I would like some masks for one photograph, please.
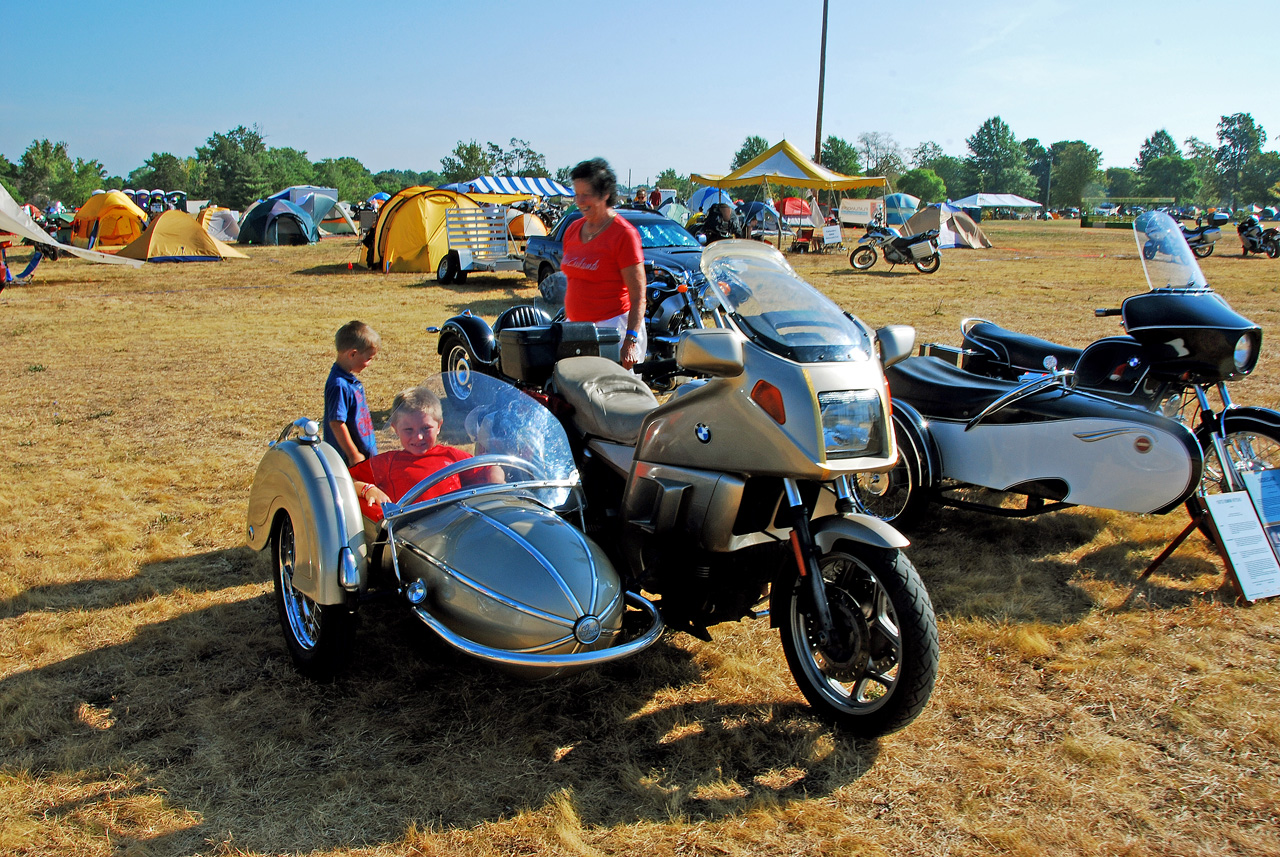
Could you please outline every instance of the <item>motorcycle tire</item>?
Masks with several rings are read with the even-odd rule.
[[[856,270],[868,270],[874,265],[877,259],[877,254],[874,248],[867,246],[856,248],[850,255],[850,264]]]
[[[1280,256],[1280,242],[1274,241],[1270,241],[1266,246],[1265,252],[1269,258],[1274,259]]]
[[[898,463],[888,472],[860,472],[853,481],[853,488],[858,505],[865,513],[891,524],[899,530],[911,530],[921,520],[933,494],[920,484],[920,467],[917,454],[911,445],[904,446],[901,442],[902,429],[898,427]]]
[[[291,658],[300,672],[314,679],[325,680],[331,678],[351,648],[353,629],[352,617],[344,605],[320,605],[296,589],[292,583],[296,566],[296,544],[294,527],[290,516],[285,512],[279,523],[272,545],[276,600],[281,624]]]
[[[477,358],[466,340],[455,333],[447,333],[442,337],[441,348],[441,369],[445,391],[449,399],[461,402],[467,400],[471,395],[473,373],[489,374]]]
[[[1145,260],[1149,261],[1154,259],[1157,253],[1157,246],[1155,242],[1149,239],[1144,245],[1142,249],[1142,254]]]
[[[1241,474],[1280,467],[1280,412],[1255,410],[1253,413],[1227,413],[1223,415],[1223,433],[1228,455],[1236,472]],[[1204,468],[1201,481],[1201,491],[1205,494],[1216,494],[1229,490],[1229,483],[1223,473],[1208,432],[1202,429],[1196,434],[1204,453]],[[1204,498],[1198,492],[1186,501],[1186,508],[1193,518],[1200,516],[1206,509]],[[1212,542],[1214,534],[1203,523],[1199,530]]]
[[[913,261],[914,266],[919,272],[928,274],[935,272],[940,268],[941,258],[940,253],[936,253],[924,259]]]
[[[1214,245],[1210,243],[1211,244],[1203,244],[1192,247],[1192,251],[1196,258],[1206,258],[1213,254]]]
[[[810,633],[806,611],[808,582],[799,576],[791,562],[772,591],[770,613],[777,617],[783,650],[793,676],[803,695],[821,718],[858,737],[875,738],[904,728],[922,712],[933,690],[939,662],[939,642],[934,610],[924,585],[910,560],[900,550],[879,548],[843,540],[829,552],[817,558],[833,620],[832,640],[820,646]]]

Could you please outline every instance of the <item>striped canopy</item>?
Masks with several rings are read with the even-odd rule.
[[[573,196],[573,189],[550,178],[509,176],[505,177],[481,176],[466,182],[460,183],[465,192],[516,194],[532,194],[544,197],[557,196]]]

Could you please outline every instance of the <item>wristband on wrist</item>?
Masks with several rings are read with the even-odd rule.
[[[638,340],[638,331],[629,328],[626,332],[626,338],[634,340]]]

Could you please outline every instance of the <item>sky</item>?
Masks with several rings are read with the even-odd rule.
[[[596,155],[608,159],[624,184],[644,184],[668,167],[681,174],[725,172],[747,136],[789,140],[807,154],[814,147],[822,13],[822,0],[663,0],[526,3],[503,0],[221,1],[216,3],[5,0],[6,61],[0,95],[0,153],[15,162],[35,138],[67,142],[71,157],[98,158],[111,175],[126,176],[158,151],[188,157],[214,133],[257,124],[271,146],[303,149],[312,160],[353,155],[374,173],[384,169],[437,170],[459,141],[493,142],[505,148],[514,136],[545,155],[550,171]],[[1001,0],[898,3],[830,0],[823,133],[853,142],[863,132],[890,134],[905,150],[932,140],[953,156],[967,155],[966,139],[989,117],[1001,116],[1019,140],[1082,140],[1103,152],[1103,166],[1131,166],[1144,139],[1163,127],[1179,142],[1193,135],[1214,145],[1220,117],[1246,111],[1271,135],[1280,136],[1280,102],[1262,69],[1274,50],[1274,28],[1200,1]]]

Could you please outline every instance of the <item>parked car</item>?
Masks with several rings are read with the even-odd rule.
[[[681,225],[652,210],[619,208],[618,215],[627,219],[639,232],[646,263],[653,263],[654,268],[682,272],[690,279],[698,273],[703,247],[695,237]],[[565,215],[549,235],[529,237],[522,267],[525,275],[536,280],[540,285],[547,276],[559,271],[563,255],[563,236],[569,225],[581,217],[581,213],[575,210]]]

